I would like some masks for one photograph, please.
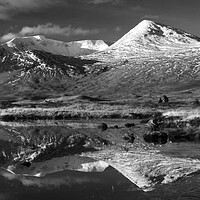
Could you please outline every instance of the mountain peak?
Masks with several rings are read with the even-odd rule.
[[[145,20],[147,19],[143,20],[139,23],[139,24],[135,26],[135,28],[138,27],[143,28],[147,28],[155,24],[156,24],[156,23],[150,20]]]
[[[143,20],[136,26],[132,29],[130,31],[128,34],[137,35],[138,37],[145,36],[145,37],[153,35],[156,36],[161,37],[165,37],[165,39],[178,39],[179,42],[188,43],[199,42],[200,40],[197,36],[191,34],[177,28],[172,27],[168,25],[166,25],[149,20]],[[191,41],[190,39],[194,40],[195,41]]]
[[[141,22],[126,34],[113,45],[111,46],[122,44],[120,45],[128,45],[125,43],[134,44],[134,47],[138,46],[146,48],[153,50],[153,47],[160,50],[161,49],[169,49],[170,47],[175,48],[181,48],[186,46],[184,45],[200,46],[200,38],[191,34],[170,26],[159,23],[154,22],[150,20],[144,20]]]
[[[148,20],[144,20],[142,21],[127,33],[127,34],[132,35],[134,35],[136,37],[140,37],[146,34],[148,34],[152,32],[152,30],[157,30],[159,25],[159,24],[156,23],[152,21]]]
[[[166,51],[170,52],[180,50],[197,47],[200,48],[200,38],[196,36],[176,28],[149,20],[143,20],[116,42],[105,50],[104,52],[99,52],[95,54],[87,57],[90,57],[96,59],[120,59],[124,58],[125,59],[134,57],[140,55],[140,56],[150,54],[156,54],[161,51],[166,52]]]

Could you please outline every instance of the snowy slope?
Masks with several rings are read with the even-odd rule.
[[[13,39],[2,45],[4,48],[12,52],[17,50],[20,51],[33,50],[37,50],[46,52],[58,55],[69,56],[75,57],[77,56],[90,54],[95,52],[105,50],[108,46],[104,41],[100,40],[87,40],[70,42],[66,43],[66,42],[59,41],[45,38],[44,36],[38,35],[37,36],[25,37],[18,37]]]
[[[141,47],[144,49],[149,50],[163,50],[173,48],[181,48],[187,46],[200,46],[200,38],[197,37],[193,35],[172,27],[164,25],[147,20],[144,20],[126,34],[119,40],[108,49],[111,49],[118,48],[122,46],[126,47],[131,46],[136,48]]]
[[[168,52],[191,48],[200,48],[200,38],[193,35],[172,27],[147,20],[144,20],[141,22],[116,42],[108,48],[102,52],[98,52],[88,56],[88,58],[97,58],[105,60],[106,59],[122,59],[122,58],[126,59],[131,58],[137,56],[145,56],[151,54],[163,53],[164,50]]]

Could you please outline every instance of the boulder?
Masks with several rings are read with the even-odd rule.
[[[103,131],[107,130],[108,126],[106,123],[102,123],[97,127]]]
[[[133,123],[126,123],[124,126],[128,128],[133,127],[136,125]]]
[[[162,131],[151,131],[143,135],[144,140],[149,143],[159,144],[163,144],[167,143],[168,139],[168,137],[167,133],[166,133]]]

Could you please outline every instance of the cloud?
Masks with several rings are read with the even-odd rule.
[[[10,40],[17,36],[17,35],[13,33],[9,33],[4,35],[0,38],[0,41],[5,42]]]
[[[80,35],[82,36],[99,33],[99,30],[97,29],[85,29],[81,27],[75,28],[70,25],[69,25],[66,27],[62,27],[58,25],[50,23],[48,23],[46,24],[38,25],[33,27],[29,27],[29,26],[24,27],[17,33],[8,33],[4,35],[0,38],[1,42],[5,42],[15,37],[20,37],[34,35],[59,35],[68,37],[71,36],[76,36]]]
[[[142,17],[142,19],[146,19],[157,20],[159,19],[159,16],[157,15],[146,15]]]
[[[5,200],[9,199],[8,195],[6,194],[0,193],[0,200]]]
[[[62,185],[73,186],[71,185],[80,184],[91,183],[89,182],[96,183],[100,181],[98,179],[83,177],[77,178],[79,177],[73,177],[73,178],[69,176],[65,176],[61,178],[42,178],[27,177],[23,176],[25,177],[20,177],[19,179],[24,186],[37,186],[41,188],[50,187],[48,186],[58,187]]]
[[[116,32],[120,32],[121,31],[121,27],[120,26],[116,26],[118,27],[115,27],[114,31]]]
[[[91,0],[87,3],[92,4],[96,4],[94,5],[99,4],[101,4],[110,3],[114,5],[116,5],[120,3],[122,1],[120,0]]]
[[[146,10],[144,8],[139,5],[137,6],[129,8],[133,11],[138,12],[136,11],[141,11]]]
[[[34,12],[41,9],[46,8],[50,6],[52,6],[60,2],[60,0],[0,0],[0,19],[3,20],[9,19],[12,16],[18,13],[23,12],[23,13],[30,12]]]

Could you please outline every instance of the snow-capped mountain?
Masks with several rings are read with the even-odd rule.
[[[67,56],[77,57],[77,56],[90,54],[99,51],[105,50],[109,46],[102,40],[85,40],[81,41],[65,42],[49,39],[45,38],[46,37],[39,35],[35,35],[37,36],[23,37],[18,37],[11,40],[2,45],[3,47],[9,51],[13,52],[14,51],[26,51],[35,50],[42,51],[58,55]]]
[[[93,80],[93,85],[97,85],[99,87],[94,88],[94,91],[104,91],[104,94],[111,96],[118,96],[118,97],[130,95],[138,92],[145,93],[151,91],[162,92],[160,91],[168,92],[193,88],[197,87],[199,84],[200,76],[200,38],[191,34],[185,32],[176,28],[147,20],[144,20],[131,30],[115,43],[102,52],[92,54],[84,57],[88,59],[94,59],[102,61],[107,64],[108,68],[107,72],[103,74],[97,80]]]
[[[0,81],[0,91],[9,91],[14,88],[14,92],[21,91],[14,96],[20,96],[22,92],[27,97],[27,91],[31,90],[31,95],[35,90],[35,94],[41,91],[42,95],[46,93],[52,94],[53,92],[58,93],[64,92],[71,95],[83,94],[86,95],[99,95],[123,97],[137,93],[139,91],[148,93],[148,91],[171,91],[175,89],[196,87],[200,79],[200,38],[175,28],[155,22],[144,20],[131,30],[115,43],[104,50],[104,42],[81,41],[80,44],[83,49],[89,48],[91,49],[103,50],[89,55],[85,55],[78,58],[67,57],[65,56],[69,49],[69,45],[74,46],[80,43],[78,42],[67,43],[66,51],[63,50],[66,44],[42,38],[41,36],[36,36],[29,38],[18,39],[29,42],[18,43],[17,38],[5,44],[0,47],[0,75],[2,75]],[[48,41],[47,45],[44,41]],[[4,88],[5,86],[10,88]]]
[[[88,58],[93,58],[105,60],[106,59],[127,59],[138,56],[145,56],[151,54],[157,54],[164,51],[167,52],[175,51],[188,48],[200,48],[200,38],[191,34],[185,32],[176,28],[170,27],[172,26],[165,25],[148,20],[144,20],[137,25],[137,26],[132,29],[115,43],[102,52],[98,53],[98,52],[88,56]]]

